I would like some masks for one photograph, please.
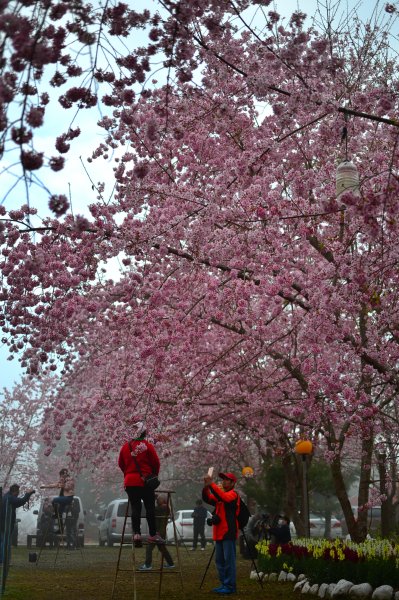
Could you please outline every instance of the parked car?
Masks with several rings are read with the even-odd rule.
[[[175,512],[174,517],[178,543],[185,542],[189,542],[193,541],[193,517],[192,519],[193,508],[188,510],[179,510]],[[175,543],[174,527],[171,518],[168,522],[166,532],[166,540],[170,543]],[[207,541],[212,541],[212,527],[205,523],[205,537]],[[208,510],[208,518],[211,518],[211,514]]]
[[[55,532],[58,528],[58,524],[57,519],[53,518],[46,519],[43,513],[43,508],[45,503],[45,499],[42,499],[38,510],[34,510],[33,514],[37,515],[36,538],[36,546],[42,546],[49,542],[51,546],[53,544]],[[77,526],[77,535],[76,540],[78,546],[82,547],[84,546],[85,526],[85,512],[83,508],[82,499],[78,496],[74,496],[73,501],[73,508],[78,513]],[[68,515],[68,510],[63,516]],[[48,504],[48,499],[46,503]]]
[[[374,506],[368,509],[368,532],[372,535],[381,534],[381,506]]]
[[[310,537],[325,537],[325,530],[326,522],[325,518],[320,516],[311,514],[309,523],[310,527]],[[343,534],[340,520],[334,517],[331,517],[331,538],[341,538]]]
[[[125,519],[126,511],[128,504],[128,500],[126,499],[116,499],[110,502],[103,514],[97,517],[100,522],[98,532],[99,545],[103,547],[106,543],[110,548],[115,543],[120,543],[122,538],[123,527]],[[141,534],[144,541],[149,534],[148,525],[145,516],[145,509],[142,503],[141,520]],[[131,518],[131,506],[129,503],[129,508],[128,517],[126,521],[125,534],[125,541],[130,540],[132,535]]]
[[[367,521],[367,531],[371,536],[375,536],[381,534],[381,506],[375,506],[368,508]],[[356,520],[358,517],[358,506],[352,506],[352,509]],[[345,519],[343,519],[343,527],[344,535],[348,534],[348,530]]]
[[[325,527],[326,523],[325,518],[319,515],[313,514],[309,514],[309,523],[310,537],[325,537]],[[343,536],[342,528],[340,520],[334,517],[331,517],[331,539],[342,538]],[[291,521],[290,525],[291,537],[297,537],[297,536],[294,524]]]

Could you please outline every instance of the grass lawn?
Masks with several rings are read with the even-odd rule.
[[[4,599],[12,600],[111,600],[112,589],[115,577],[119,548],[102,548],[95,546],[87,546],[82,553],[78,550],[73,552],[60,549],[56,563],[54,559],[56,551],[48,549],[43,551],[38,564],[30,563],[28,559],[29,553],[37,550],[24,547],[13,548],[11,564]],[[164,572],[162,579],[161,597],[170,600],[217,598],[217,594],[210,591],[219,584],[213,559],[210,565],[203,586],[199,589],[200,584],[212,552],[212,548],[209,544],[205,551],[188,551],[183,547],[179,549],[181,569],[181,576],[178,569]],[[249,579],[249,574],[252,569],[251,562],[237,557],[237,581],[238,593],[233,596],[237,600],[251,599],[274,600],[292,600],[299,597],[293,591],[293,584],[275,584],[263,583],[263,591],[258,582]],[[136,600],[157,600],[160,577],[159,572],[136,572]],[[134,599],[133,572],[118,571],[114,600]],[[131,547],[123,547],[120,569],[132,569],[133,565]],[[145,548],[136,549],[136,558],[138,566],[144,562]],[[153,568],[159,567],[159,552],[155,549],[153,555]],[[176,559],[176,548],[169,547],[172,555]]]

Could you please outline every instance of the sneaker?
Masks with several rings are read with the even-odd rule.
[[[141,534],[136,533],[133,537],[133,542],[135,547],[138,548],[142,547],[142,541]]]
[[[148,536],[147,541],[150,543],[160,544],[164,544],[167,542],[159,535],[161,534],[157,533],[156,534],[152,536]],[[140,538],[141,540],[141,537]]]
[[[231,588],[223,586],[223,587],[216,590],[215,590],[218,594],[225,595],[236,593],[236,590],[234,590]]]
[[[213,589],[212,588],[212,592],[219,592],[226,587],[222,585],[220,586]]]
[[[142,564],[139,568],[140,571],[145,571],[152,570],[152,565],[148,565],[144,563],[145,564]]]
[[[175,564],[164,564],[163,567],[165,569],[170,569],[175,568]]]
[[[193,547],[189,550],[194,551],[197,549]]]

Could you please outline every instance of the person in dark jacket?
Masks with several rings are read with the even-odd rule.
[[[149,488],[144,485],[144,477],[151,474],[159,475],[160,461],[154,446],[146,440],[146,430],[139,427],[137,429],[138,436],[126,443],[121,448],[118,461],[118,465],[124,474],[124,486],[132,508],[132,520],[133,540],[136,547],[142,547],[141,530],[141,501],[143,501],[146,511],[146,517],[148,524],[149,531],[148,542],[158,544],[166,542],[156,531],[155,510],[155,491]]]
[[[284,544],[291,542],[291,534],[289,524],[290,526],[290,519],[285,516],[279,516],[278,523],[277,521],[277,526],[271,527],[268,528],[269,533],[272,537],[272,542],[279,545]]]
[[[204,507],[201,499],[196,501],[196,506],[192,514],[193,522],[193,545],[192,550],[196,549],[198,541],[199,536],[201,540],[201,550],[205,550],[206,543],[205,534],[205,523],[207,516],[208,512],[206,508]]]
[[[3,563],[5,553],[8,557],[8,563],[9,561],[11,546],[11,538],[16,520],[16,509],[22,506],[29,501],[30,498],[35,491],[31,489],[26,492],[24,496],[18,497],[20,488],[18,484],[13,484],[7,493],[3,495],[2,499],[0,515],[0,559]]]
[[[212,477],[208,474],[204,479],[204,486],[202,494],[203,501],[216,507],[212,517],[213,533],[213,539],[215,542],[215,561],[221,585],[212,591],[224,595],[231,594],[236,592],[236,541],[239,530],[237,518],[240,500],[238,495],[233,488],[237,480],[234,473],[218,473],[222,481],[221,487],[212,482]]]

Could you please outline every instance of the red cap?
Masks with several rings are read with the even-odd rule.
[[[232,481],[235,483],[237,482],[237,478],[236,477],[233,473],[229,472],[230,473],[219,473],[219,477],[222,479],[227,479]]]

